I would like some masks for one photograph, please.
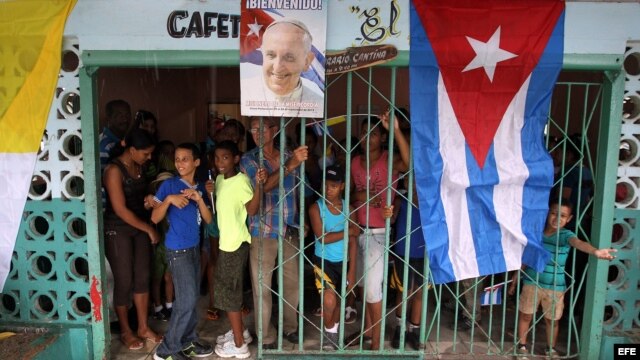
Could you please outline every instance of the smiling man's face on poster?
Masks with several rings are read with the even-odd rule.
[[[246,116],[291,117],[322,118],[324,113],[326,30],[327,13],[326,0],[316,0],[302,4],[282,2],[279,8],[263,8],[267,2],[242,2],[240,48],[241,115]],[[304,5],[310,8],[299,8]]]
[[[282,22],[273,24],[265,31],[261,46],[263,57],[263,61],[262,70],[265,83],[271,91],[281,96],[286,96],[292,92],[299,84],[300,78],[300,74],[308,69],[313,59],[313,54],[311,50],[312,39],[308,31],[304,25],[285,22]]]

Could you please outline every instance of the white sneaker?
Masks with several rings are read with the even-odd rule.
[[[351,324],[355,322],[356,320],[357,314],[357,310],[349,306],[348,306],[346,307],[345,308],[345,319],[344,323],[347,324]]]
[[[559,359],[561,358],[558,352],[553,348],[549,349],[546,349],[545,354],[547,358],[552,359]]]
[[[215,353],[219,356],[225,358],[229,358],[233,357],[243,359],[250,357],[251,354],[246,343],[243,343],[241,347],[236,347],[234,342],[227,342],[221,345],[220,344],[215,347]]]
[[[526,345],[518,344],[516,348],[516,355],[515,359],[520,360],[529,360],[529,357],[526,356],[531,354],[529,350]]]
[[[234,339],[233,330],[230,329],[229,331],[224,334],[217,337],[215,342],[219,345],[221,345],[228,342],[234,342]],[[253,339],[248,329],[244,329],[243,333],[244,343],[246,344],[250,344],[253,340]]]

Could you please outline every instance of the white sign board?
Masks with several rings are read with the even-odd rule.
[[[171,1],[141,0],[132,1],[126,0],[78,0],[65,29],[65,35],[77,36],[82,50],[239,50],[240,16],[242,0],[175,0]],[[324,0],[328,14],[327,42],[325,46],[326,50],[343,50],[348,47],[364,45],[389,44],[394,45],[400,51],[409,49],[409,0],[356,0],[342,1]],[[295,0],[269,1],[256,1],[262,3],[295,3]],[[298,4],[313,1],[299,0]]]
[[[174,0],[170,1],[144,0],[78,0],[65,29],[65,35],[78,37],[81,50],[239,50],[240,0]],[[328,0],[327,51],[340,51],[353,46],[383,44],[393,45],[399,51],[409,50],[409,0]],[[640,4],[631,2],[626,3],[604,2],[567,2],[565,18],[565,54],[624,54],[626,41],[640,39]]]

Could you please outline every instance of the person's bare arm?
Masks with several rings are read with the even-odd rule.
[[[361,233],[361,229],[357,222],[357,218],[356,213],[353,206],[349,206],[349,210],[350,218],[348,226],[349,226],[349,236],[354,237],[358,237]]]
[[[259,210],[260,200],[262,196],[262,189],[263,185],[267,178],[266,169],[260,168],[256,174],[256,182],[255,180],[256,185],[253,191],[253,195],[250,201],[245,204],[248,216],[254,216]]]
[[[390,218],[390,224],[394,224],[397,218],[401,204],[401,198],[400,196],[396,196],[394,200],[394,204],[393,204],[389,206],[384,206],[382,214],[384,218]],[[400,224],[398,225],[402,226],[406,225]]]
[[[312,230],[315,236],[326,244],[334,243],[344,238],[344,233],[343,231],[323,233],[323,222],[321,218],[319,207],[317,203],[313,203],[309,209],[309,214]]]
[[[516,270],[516,271],[513,272],[512,278],[512,282],[509,284],[508,289],[508,295],[514,295],[516,291],[517,285],[519,281],[520,277],[520,270]],[[526,265],[521,265],[521,270],[524,271],[526,267]]]
[[[569,244],[575,248],[590,255],[593,255],[599,259],[606,260],[612,260],[616,257],[612,254],[618,251],[612,248],[606,249],[600,249],[596,248],[589,243],[580,239],[576,237],[572,237],[574,238],[569,239]]]
[[[355,285],[357,262],[357,238],[360,233],[360,229],[358,225],[357,225],[355,212],[353,211],[353,207],[350,207],[349,235],[348,252],[349,260],[347,276],[348,287],[347,290],[350,291]]]
[[[394,129],[394,138],[399,150],[400,156],[399,160],[396,156],[394,156],[393,171],[397,173],[398,172],[405,172],[409,170],[410,161],[409,160],[409,145],[407,140],[399,126],[399,121],[394,113],[393,123]],[[381,115],[380,118],[383,126],[388,130],[390,126],[389,111]]]
[[[152,243],[156,244],[159,240],[159,237],[154,227],[147,222],[141,219],[132,211],[126,206],[126,201],[124,191],[122,184],[122,177],[123,175],[120,169],[114,165],[109,165],[105,170],[103,178],[104,180],[104,185],[109,197],[109,202],[115,214],[127,224],[135,228],[148,234]]]
[[[304,145],[297,148],[293,151],[293,155],[287,160],[283,166],[284,168],[284,176],[286,177],[304,162],[308,157],[308,146]],[[274,189],[279,186],[280,169],[275,169],[268,177],[263,187],[263,192],[268,192]]]

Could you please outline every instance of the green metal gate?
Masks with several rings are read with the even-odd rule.
[[[423,283],[412,294],[402,293],[398,304],[393,304],[388,285],[391,281],[391,273],[385,268],[381,339],[387,339],[383,349],[368,351],[364,340],[348,344],[341,340],[338,354],[363,356],[367,358],[480,355],[514,355],[517,341],[518,299],[504,294],[503,305],[496,305],[483,309],[479,308],[479,296],[484,288],[509,280],[510,275],[505,274],[486,277],[431,288],[427,285],[429,273],[425,263]],[[619,124],[616,115],[619,108],[620,71],[614,70],[601,72],[565,72],[557,84],[552,102],[546,134],[549,150],[557,160],[554,188],[559,201],[563,198],[562,191],[568,188],[568,179],[578,173],[578,185],[572,198],[575,208],[575,230],[579,237],[599,248],[609,247],[613,216],[611,212],[614,178],[608,168],[615,165],[617,156]],[[593,259],[586,260],[573,248],[570,265],[564,274],[568,281],[565,314],[561,320],[552,322],[552,327],[560,327],[560,336],[556,345],[562,357],[574,357],[580,354],[586,358],[597,357],[599,344],[597,333],[601,328],[603,303],[602,288],[606,282],[594,282],[593,277],[606,276],[607,265]],[[330,79],[328,90],[330,102],[333,88],[342,84],[346,90],[345,111],[346,116],[345,141],[324,130],[320,141],[323,155],[329,146],[345,153],[349,165],[355,147],[364,143],[350,140],[361,118],[351,113],[356,107],[352,98],[366,94],[365,114],[374,114],[389,106],[405,122],[410,123],[395,103],[395,95],[402,83],[396,82],[398,72],[406,69],[391,68],[349,73]],[[400,351],[390,347],[396,325],[405,334],[408,315],[408,298],[419,291],[422,297],[421,324],[419,332],[422,346],[415,351],[405,344],[405,335],[400,336]],[[318,351],[323,342],[300,341],[291,348],[283,345],[283,334],[279,331],[278,350],[258,352],[267,359],[289,355],[294,357],[327,355],[335,358],[336,353]],[[299,307],[299,321],[305,338],[321,339],[322,322],[312,317],[302,294]],[[535,316],[529,331],[530,343],[535,354],[544,354],[548,348],[542,314]],[[407,283],[408,273],[416,272],[407,259],[396,256],[392,252],[393,233],[386,223],[384,263],[394,262],[401,263],[403,283]],[[345,324],[342,315],[339,329],[343,341],[351,332],[367,330],[361,321],[355,328]],[[303,271],[309,272],[311,260],[299,251],[301,295],[305,279]],[[392,192],[390,176],[387,185],[373,194]],[[282,118],[280,129],[292,129],[294,124]],[[341,293],[341,314],[344,314],[346,294],[344,286]],[[271,289],[282,305],[282,287]],[[464,316],[476,319],[468,330],[463,322]],[[351,184],[347,183],[345,197],[349,203]],[[300,178],[300,185],[295,191],[303,191],[306,179]],[[393,129],[386,147],[393,148]],[[285,133],[281,132],[282,153],[285,149]],[[410,170],[405,175],[413,185],[413,174]],[[361,317],[366,308],[361,304],[357,309]],[[299,139],[305,139],[305,126],[302,127]],[[299,249],[311,244],[300,240]],[[406,196],[411,202],[412,184]],[[299,208],[305,208],[302,192]],[[399,321],[393,318],[399,308]],[[381,82],[389,88],[375,86]],[[395,226],[409,226],[409,222]],[[306,220],[301,214],[300,221]],[[407,229],[407,233],[417,229]]]

